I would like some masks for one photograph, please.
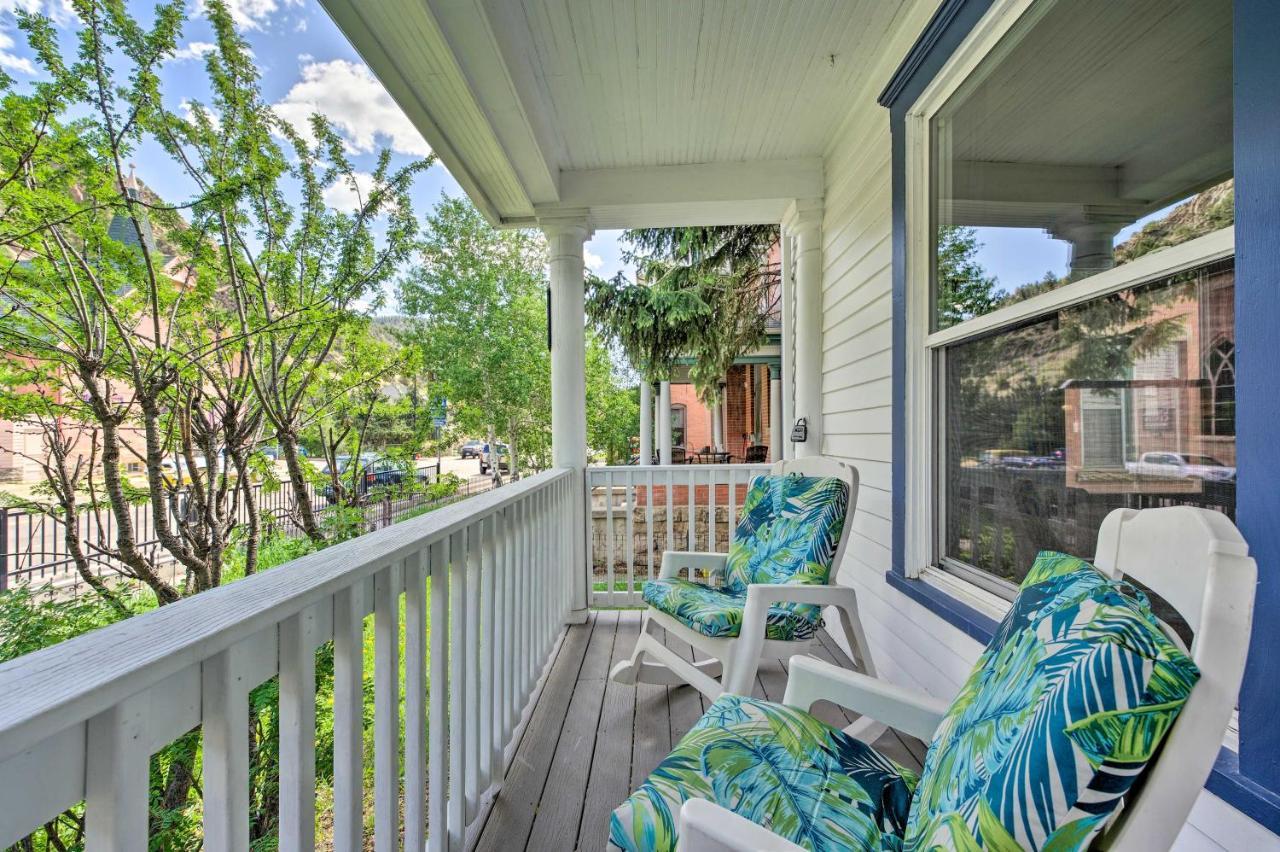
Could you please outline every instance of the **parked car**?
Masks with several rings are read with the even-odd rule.
[[[406,470],[403,462],[375,453],[362,453],[359,458],[358,467],[360,474],[356,480],[356,490],[361,495],[365,495],[374,487],[401,484],[409,476],[416,472]],[[352,457],[348,455],[337,456],[338,472],[345,482],[350,482],[347,474],[352,462]],[[322,491],[325,498],[332,501],[336,496],[331,483],[326,485]],[[420,471],[415,473],[420,481],[424,481],[429,477],[425,471]],[[328,474],[331,468],[326,464],[322,472]]]
[[[476,458],[480,458],[484,450],[484,442],[477,440],[469,440],[462,445],[460,449],[460,457],[463,459]]]
[[[493,468],[492,454],[490,450],[490,446],[487,443],[483,445],[482,453],[480,457],[480,474],[488,474]],[[499,442],[496,445],[498,453],[498,469],[501,471],[509,471],[509,450],[507,445]]]
[[[1198,479],[1206,481],[1223,482],[1234,481],[1236,477],[1236,469],[1206,455],[1169,452],[1147,452],[1142,454],[1137,462],[1126,463],[1127,471],[1133,475],[1161,478]]]

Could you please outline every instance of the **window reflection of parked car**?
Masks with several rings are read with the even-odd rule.
[[[464,443],[460,449],[460,457],[463,459],[476,458],[480,458],[484,449],[484,442],[477,440],[471,440]]]
[[[1125,463],[1129,473],[1141,476],[1164,478],[1195,479],[1220,482],[1234,481],[1236,477],[1236,469],[1206,455],[1169,452],[1148,452],[1142,454],[1137,462]]]
[[[493,467],[492,455],[489,445],[487,443],[483,445],[482,453],[480,457],[480,474],[488,474]],[[500,471],[509,471],[509,451],[507,445],[499,442],[496,445],[498,452],[498,466]]]

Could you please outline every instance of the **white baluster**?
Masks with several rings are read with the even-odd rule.
[[[615,531],[613,519],[613,501],[614,475],[611,469],[606,476],[605,532],[606,538],[606,598],[608,606],[615,606]]]
[[[634,471],[628,470],[624,473],[625,485],[624,498],[627,512],[625,525],[626,533],[625,552],[627,597],[632,600],[636,594],[635,583],[634,524],[635,504]]]
[[[481,642],[483,685],[480,708],[481,749],[480,762],[480,789],[488,789],[493,783],[501,760],[500,741],[495,720],[502,716],[495,714],[495,704],[500,688],[497,654],[494,649],[498,640],[497,610],[496,517],[492,516],[482,521],[481,580],[483,635]]]
[[[249,807],[248,702],[248,686],[241,663],[245,650],[236,645],[205,660],[202,666],[202,696],[204,844],[206,848],[236,852],[247,852],[249,841],[248,811]]]
[[[448,828],[450,848],[462,848],[465,835],[467,801],[466,788],[466,731],[473,721],[466,716],[467,635],[468,585],[466,557],[466,530],[452,534],[450,541],[450,574],[449,593],[450,615],[450,643],[452,650],[449,680],[449,772]]]
[[[315,731],[316,723],[315,700],[315,650],[317,639],[317,610],[313,607],[287,619],[280,625],[279,678],[280,726],[279,752],[280,765],[279,840],[280,850],[310,850],[315,848]]]
[[[363,594],[360,585],[338,590],[334,599],[334,848],[340,852],[358,852],[363,844]]]
[[[464,712],[467,722],[465,745],[466,822],[470,824],[478,809],[479,800],[480,740],[479,702],[481,673],[479,668],[480,618],[480,566],[482,525],[477,523],[467,527],[466,550],[467,593],[465,597],[466,616],[463,651],[466,674],[464,698],[465,704]]]
[[[654,476],[651,469],[647,472],[646,489],[646,560],[647,580],[653,580],[655,576],[654,571],[654,549],[656,534],[654,523],[653,507],[655,498],[654,487]]]
[[[130,697],[90,719],[87,728],[85,811],[86,849],[90,852],[127,852],[147,848],[149,824],[149,753],[147,732],[149,696],[145,693]]]
[[[689,467],[682,472],[687,483],[687,549],[691,551],[696,550],[696,516],[695,512],[696,484],[693,467]]]
[[[450,598],[447,542],[442,540],[432,544],[429,557],[431,616],[430,628],[429,737],[429,784],[429,847],[432,852],[447,852],[451,847],[448,825],[448,808],[447,779],[450,759],[449,746],[450,740],[448,704],[449,641],[450,629],[449,608]]]
[[[405,752],[405,849],[420,852],[426,848],[426,819],[427,727],[426,723],[427,689],[426,669],[427,645],[426,593],[422,554],[416,551],[406,559],[404,573],[405,597]]]
[[[374,576],[374,629],[375,633],[374,686],[375,713],[374,720],[374,830],[376,852],[395,852],[399,846],[400,776],[399,755],[400,737],[399,700],[399,591],[401,571],[398,564],[383,569]]]

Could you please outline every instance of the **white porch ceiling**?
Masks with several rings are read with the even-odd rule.
[[[324,0],[324,6],[464,188],[494,223],[519,225],[552,208],[585,209],[597,227],[777,221],[790,198],[822,195],[822,156],[891,31],[901,24],[903,8],[919,0]]]

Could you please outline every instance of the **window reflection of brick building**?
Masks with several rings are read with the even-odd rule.
[[[1130,366],[1126,377],[1105,381],[1071,380],[1064,383],[1067,487],[1095,493],[1138,492],[1148,494],[1189,495],[1204,492],[1207,483],[1231,483],[1234,479],[1235,456],[1234,397],[1234,266],[1227,261],[1201,270],[1194,280],[1178,286],[1178,297],[1155,307],[1143,322],[1144,328],[1178,329],[1153,345],[1148,342]]]

